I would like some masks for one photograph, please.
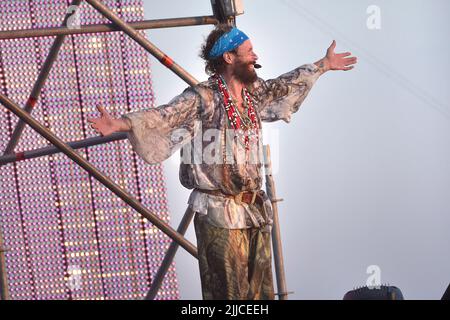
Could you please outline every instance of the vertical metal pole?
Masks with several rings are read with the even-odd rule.
[[[25,105],[24,109],[27,113],[31,113],[40,95],[41,91],[50,72],[54,62],[57,58],[60,49],[65,39],[65,35],[58,35],[54,41],[47,57],[35,83],[31,93]],[[24,128],[25,124],[20,118],[14,130],[11,138],[5,149],[4,154],[12,153],[17,145]],[[67,13],[63,21],[62,25],[65,26],[67,22],[67,20],[71,15],[71,13]],[[72,0],[71,5],[77,6],[80,4],[81,0]]]
[[[272,239],[274,256],[277,285],[279,300],[288,300],[288,295],[285,276],[284,261],[283,256],[281,239],[279,223],[277,202],[282,200],[276,198],[276,194],[275,185],[272,174],[272,168],[270,154],[270,145],[264,145],[264,157],[266,176],[266,187],[267,193],[272,203],[273,213],[273,220]]]
[[[159,60],[161,63],[180,77],[190,85],[193,86],[199,82],[196,79],[180,66],[176,63],[168,56],[137,31],[128,24],[121,19],[113,12],[102,3],[96,0],[85,0],[87,2],[104,16],[112,22],[116,24],[118,28],[119,28],[137,42],[147,51]]]
[[[4,247],[1,228],[0,231],[0,300],[9,300],[9,295],[7,279],[6,266],[5,256],[4,253],[6,250]]]
[[[159,290],[161,285],[170,265],[171,264],[179,246],[175,241],[172,241],[167,251],[159,269],[152,282],[151,287],[144,300],[154,300]],[[184,235],[194,215],[195,211],[188,207],[181,221],[177,230],[178,234]]]

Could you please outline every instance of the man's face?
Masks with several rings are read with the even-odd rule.
[[[250,40],[246,40],[236,49],[236,53],[234,53],[235,58],[231,66],[232,67],[232,71],[236,78],[241,81],[246,85],[250,85],[257,80],[257,74],[254,68],[254,63],[257,61],[258,57],[253,51],[253,48]]]

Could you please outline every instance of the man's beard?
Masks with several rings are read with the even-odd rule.
[[[235,67],[234,72],[233,72],[235,77],[245,85],[250,85],[257,80],[258,77],[256,71],[253,69],[249,70],[249,66],[253,64],[254,63],[237,63]]]

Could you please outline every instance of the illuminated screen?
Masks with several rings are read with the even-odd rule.
[[[10,299],[140,299],[144,297],[170,243],[170,239],[62,153],[8,164],[0,167],[0,227],[4,241],[8,287]],[[101,104],[115,116],[131,111],[154,106],[154,94],[152,90],[149,54],[123,32],[110,32],[67,36],[31,115],[65,141],[81,140],[97,135],[87,123],[85,118],[97,115],[96,105]],[[91,163],[125,189],[167,223],[169,216],[162,165],[148,165],[134,154],[128,141],[123,140],[78,150]],[[0,90],[19,105],[24,106],[55,37],[21,39],[0,40]],[[19,1],[0,1],[0,30],[39,28],[60,26],[67,11],[69,2],[49,0]],[[140,0],[112,0],[103,2],[126,21],[143,21],[143,8]],[[1,104],[0,111],[0,151],[4,150],[19,119]],[[37,149],[50,144],[30,127],[25,128],[15,152]],[[174,265],[171,265],[156,299],[180,299]],[[81,24],[106,23],[110,22],[83,1],[79,11]]]

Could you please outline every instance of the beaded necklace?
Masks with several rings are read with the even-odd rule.
[[[244,103],[247,114],[240,114],[232,99],[225,81],[221,75],[216,75],[216,80],[218,88],[223,100],[228,119],[233,129],[235,129],[240,141],[244,140],[244,145],[246,150],[249,150],[251,136],[257,143],[258,139],[258,125],[252,99],[246,88],[243,89],[244,95]]]

